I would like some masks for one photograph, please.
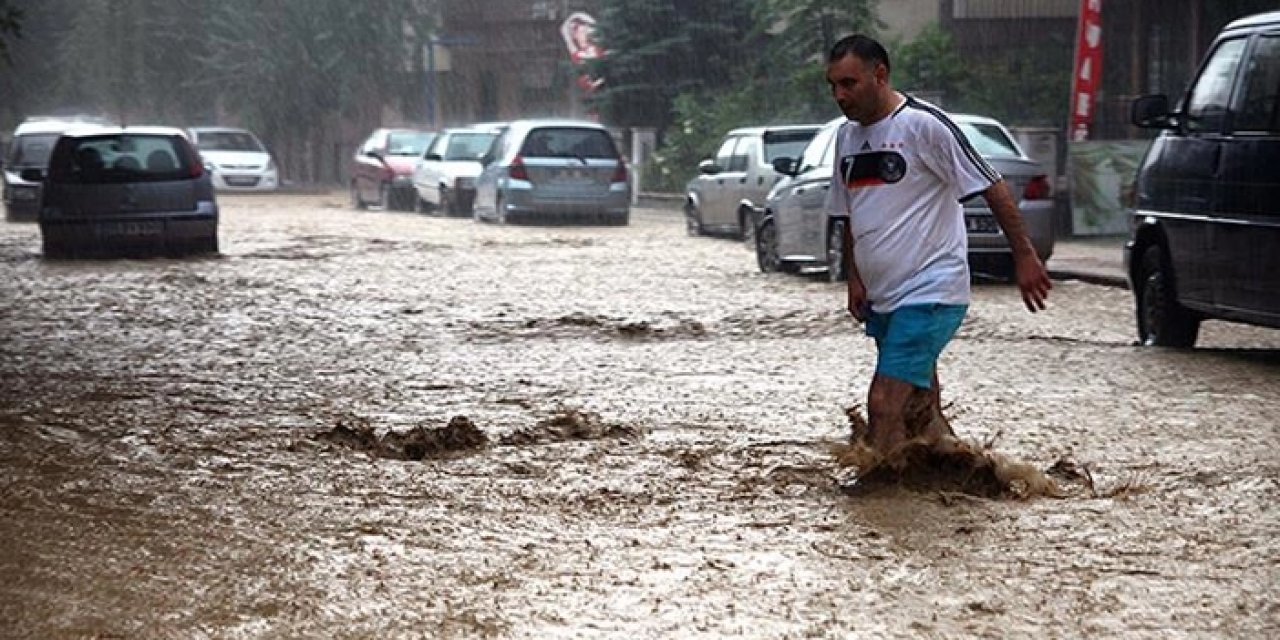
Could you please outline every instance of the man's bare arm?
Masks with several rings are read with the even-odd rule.
[[[1012,249],[1017,282],[1028,310],[1032,312],[1045,309],[1045,301],[1052,286],[1047,273],[1032,244],[1021,215],[1006,182],[1001,180],[986,190],[983,195],[986,200]]]
[[[858,272],[854,255],[854,244],[850,225],[847,221],[843,229],[843,257],[846,269],[848,293],[848,310],[858,321],[866,321],[869,309],[865,288]]]

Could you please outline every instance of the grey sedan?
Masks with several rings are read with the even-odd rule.
[[[825,205],[831,177],[836,132],[846,118],[840,117],[825,124],[797,160],[783,159],[780,164],[790,163],[791,177],[778,184],[769,194],[757,234],[756,248],[759,267],[764,271],[826,270],[832,280],[844,279],[840,221],[829,221]],[[1016,197],[1034,247],[1042,260],[1050,258],[1054,245],[1053,208],[1049,180],[1040,164],[1024,153],[1004,126],[994,119],[971,115],[951,115],[976,150],[1004,177]],[[998,271],[1011,269],[1011,250],[984,198],[976,197],[963,204],[971,262],[994,261]]]

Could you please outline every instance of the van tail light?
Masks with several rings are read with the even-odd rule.
[[[509,177],[512,179],[528,181],[529,177],[523,159],[521,155],[516,155],[511,162],[508,172]]]
[[[615,170],[611,178],[611,182],[615,183],[627,181],[627,168],[624,158],[619,157]]]
[[[1024,189],[1023,196],[1023,200],[1042,200],[1050,198],[1051,190],[1050,183],[1045,175],[1037,175],[1030,180],[1026,185]]]

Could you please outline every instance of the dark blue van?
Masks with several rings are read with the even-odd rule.
[[[1279,10],[1239,19],[1226,26],[1213,42],[1189,88],[1171,111],[1166,96],[1145,96],[1132,103],[1131,119],[1136,126],[1163,129],[1150,147],[1137,173],[1131,238],[1126,247],[1126,264],[1135,299],[1139,338],[1146,345],[1193,347],[1202,319],[1221,319],[1280,328],[1280,14]]]

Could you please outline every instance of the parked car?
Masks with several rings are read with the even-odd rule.
[[[215,189],[230,191],[275,191],[279,185],[278,168],[271,154],[256,136],[248,130],[226,127],[192,127],[187,130],[189,137],[200,153],[207,167],[212,170],[212,181]]]
[[[481,160],[504,127],[500,125],[485,125],[476,127],[447,129],[435,137],[415,170],[413,180],[417,195],[418,208],[423,211],[438,210],[447,215],[470,215],[475,200],[475,180],[483,168]]]
[[[47,172],[38,168],[23,169],[23,180],[44,183],[38,218],[45,258],[106,257],[125,255],[177,255],[218,252],[218,210],[210,175],[204,168],[199,155],[182,130],[168,127],[89,127],[67,130],[57,140],[50,155]]]
[[[725,234],[748,240],[756,225],[766,197],[770,190],[784,176],[773,167],[773,160],[782,157],[796,158],[820,128],[820,124],[792,125],[732,129],[723,139],[714,158],[705,159],[698,165],[699,175],[687,183],[684,209],[687,229],[690,235]]]
[[[1192,82],[1172,111],[1167,96],[1145,96],[1133,102],[1131,117],[1135,125],[1163,130],[1151,144],[1137,172],[1131,216],[1132,234],[1126,246],[1126,267],[1134,296],[1138,333],[1142,344],[1175,347],[1194,347],[1202,320],[1221,319],[1280,328],[1280,27],[1280,12],[1270,12],[1232,21],[1217,35]]]
[[[504,221],[551,216],[567,216],[580,219],[600,219],[612,224],[626,225],[629,221],[631,192],[628,169],[608,130],[600,124],[588,121],[547,119],[515,121],[496,139],[482,161],[484,168],[478,177],[474,216],[480,220]]]
[[[824,125],[797,160],[779,158],[774,165],[789,178],[779,183],[767,197],[755,242],[759,267],[764,271],[826,270],[832,280],[842,280],[846,277],[842,246],[843,220],[829,220],[825,206],[831,178],[836,132],[847,119],[839,117]],[[1055,241],[1050,183],[1041,166],[1024,153],[1004,126],[994,119],[973,115],[955,114],[950,116],[973,146],[1003,177],[1015,195],[1032,243],[1041,260],[1047,260],[1052,254]],[[985,267],[988,262],[1004,276],[1012,269],[1012,252],[985,199],[979,196],[966,201],[963,208],[968,239],[970,261]]]
[[[13,221],[35,221],[40,205],[41,184],[37,181],[23,180],[22,173],[28,169],[38,169],[42,171],[47,168],[49,156],[58,137],[69,128],[91,124],[106,124],[105,120],[83,117],[33,117],[27,119],[17,127],[7,147],[3,162],[3,191],[2,196],[6,211],[6,219]]]
[[[435,133],[422,130],[402,128],[381,128],[376,130],[361,144],[352,161],[349,187],[352,205],[358,209],[364,209],[371,203],[382,209],[412,210],[417,198],[413,183],[413,174],[418,162],[434,138]]]

